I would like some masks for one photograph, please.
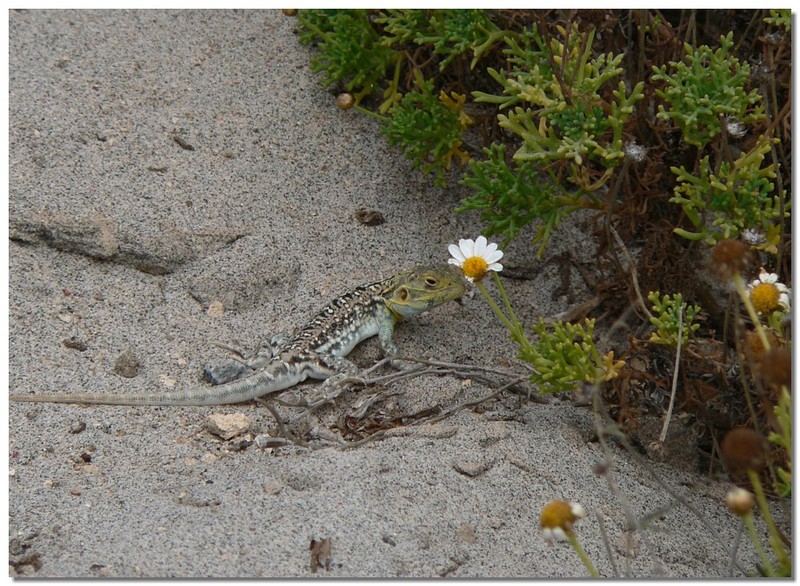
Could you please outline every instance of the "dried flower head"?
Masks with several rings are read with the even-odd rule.
[[[727,117],[725,120],[725,129],[729,135],[735,138],[740,138],[744,137],[747,132],[747,129],[745,125],[731,117]]]
[[[736,515],[741,517],[750,513],[755,505],[755,499],[752,493],[742,488],[737,487],[728,492],[726,500],[729,508]]]
[[[336,104],[339,109],[343,110],[347,110],[353,107],[355,101],[353,95],[349,93],[342,93],[337,96],[336,100]]]
[[[762,244],[766,242],[767,238],[763,231],[757,229],[751,228],[747,228],[743,231],[742,236],[743,240],[748,244],[754,246]]]
[[[746,355],[758,361],[764,355],[767,350],[760,335],[754,330],[748,330],[744,336],[744,348]],[[771,329],[766,329],[764,333],[771,349],[779,345],[779,340],[776,334]]]
[[[792,358],[791,353],[786,347],[781,347],[773,346],[771,350],[762,355],[758,363],[757,373],[765,385],[765,386],[779,389],[784,386],[788,389],[791,389],[792,370]]]
[[[766,464],[767,452],[767,446],[766,439],[752,429],[740,427],[732,430],[726,434],[721,443],[721,449],[725,462],[733,474],[749,470],[759,470]]]
[[[639,163],[643,161],[646,157],[647,153],[647,149],[641,145],[634,141],[629,141],[624,144],[624,152],[627,157],[631,159],[631,161],[635,163]]]
[[[722,278],[727,280],[733,277],[737,273],[741,273],[746,269],[749,258],[749,247],[744,243],[737,240],[725,239],[717,243],[712,250],[712,269]]]

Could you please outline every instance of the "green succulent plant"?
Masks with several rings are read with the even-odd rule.
[[[678,125],[686,142],[702,148],[721,132],[723,120],[745,125],[765,117],[758,89],[746,90],[750,74],[750,65],[729,54],[734,45],[732,32],[720,38],[720,46],[715,50],[703,45],[695,49],[686,43],[683,60],[659,67],[653,67],[652,81],[665,81],[665,88],[655,91],[669,106],[659,105],[658,118],[672,121]]]
[[[398,62],[401,54],[381,43],[381,38],[371,24],[366,10],[302,10],[297,14],[300,24],[299,39],[304,44],[316,43],[319,51],[311,60],[311,69],[316,73],[323,73],[322,82],[326,85],[341,83],[347,91],[353,92],[357,104],[364,97],[379,89],[387,70]]]
[[[469,156],[461,147],[463,130],[473,122],[463,111],[463,104],[465,97],[452,93],[448,95],[442,91],[438,95],[434,93],[434,85],[432,80],[426,80],[418,77],[419,87],[417,91],[407,93],[389,111],[389,116],[382,128],[391,144],[398,145],[412,161],[414,166],[426,172],[434,173],[437,184],[442,184],[454,158],[464,164]]]
[[[487,158],[479,161],[469,161],[468,172],[460,182],[469,187],[474,193],[463,200],[457,211],[478,210],[487,226],[484,232],[488,236],[499,234],[505,236],[504,244],[515,238],[522,228],[536,220],[540,221],[533,243],[538,243],[537,256],[541,257],[552,234],[563,218],[576,209],[590,207],[600,207],[602,203],[590,194],[585,195],[567,190],[558,183],[554,177],[544,175],[529,161],[507,161],[506,146],[494,143],[484,151]]]
[[[755,228],[768,232],[781,215],[778,195],[773,195],[775,185],[773,181],[776,177],[774,164],[763,166],[764,160],[776,140],[760,137],[754,148],[738,157],[735,161],[720,163],[718,172],[713,171],[708,155],[699,161],[697,172],[691,173],[683,167],[670,169],[677,177],[677,182],[671,202],[680,204],[696,231],[692,232],[679,228],[674,229],[676,233],[688,239],[705,241],[711,245],[722,239],[735,238],[748,228]],[[788,205],[783,212],[788,216]]]
[[[551,38],[549,46],[535,29],[504,38],[510,70],[501,72],[491,68],[486,70],[503,89],[502,96],[479,91],[472,92],[476,102],[496,104],[500,110],[508,109],[507,113],[498,114],[499,125],[519,136],[523,143],[513,156],[517,161],[565,162],[571,165],[570,180],[581,188],[591,191],[599,189],[611,178],[614,169],[624,157],[622,131],[625,123],[634,110],[634,104],[643,97],[644,83],[638,83],[629,95],[623,80],[611,92],[614,100],[607,102],[603,96],[608,83],[622,73],[621,62],[624,55],[602,54],[593,57],[592,48],[595,32],[581,33],[575,23],[570,30],[558,27],[563,39]],[[591,180],[582,167],[595,162],[600,168],[600,178]]]
[[[682,332],[681,344],[685,346],[688,342],[691,335],[700,327],[700,323],[693,323],[700,311],[700,307],[696,305],[689,305],[683,301],[682,295],[678,293],[672,297],[668,294],[662,296],[658,291],[648,293],[647,299],[653,304],[652,309],[654,315],[650,319],[651,324],[656,327],[656,331],[652,332],[649,341],[653,343],[673,346],[677,346],[679,328]]]
[[[587,319],[581,324],[574,324],[567,322],[556,322],[549,328],[542,319],[532,328],[540,336],[534,344],[521,347],[520,358],[535,367],[530,381],[539,387],[541,392],[546,393],[573,390],[581,383],[593,384],[610,380],[618,376],[621,368],[625,365],[624,361],[615,361],[613,351],[601,357],[593,339],[595,320]]]

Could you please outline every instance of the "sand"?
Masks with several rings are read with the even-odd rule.
[[[419,263],[447,260],[447,244],[480,234],[479,217],[452,212],[467,192],[455,182],[440,190],[387,143],[375,119],[340,109],[309,68],[310,49],[298,44],[294,19],[275,11],[11,11],[10,16],[10,295],[9,384],[11,393],[146,391],[202,384],[202,367],[224,358],[213,340],[252,348],[276,332],[293,330],[337,293]],[[12,404],[9,413],[9,551],[12,575],[54,577],[583,577],[587,572],[568,545],[546,545],[538,528],[540,509],[553,498],[578,501],[590,512],[575,529],[602,576],[721,578],[753,571],[758,557],[744,536],[733,566],[729,551],[742,529],[723,503],[732,482],[666,463],[637,461],[615,444],[604,450],[597,441],[592,411],[565,396],[538,403],[512,392],[434,423],[419,424],[425,413],[443,412],[494,392],[480,380],[427,375],[380,388],[347,391],[319,419],[327,424],[373,393],[386,392],[377,414],[404,414],[408,422],[385,438],[348,450],[320,440],[314,448],[274,445],[275,423],[268,410],[255,403],[217,407],[130,407]],[[399,326],[395,341],[405,354],[523,372],[512,343],[475,290],[461,304],[451,303]],[[560,228],[541,262],[535,258],[528,232],[505,250],[509,265],[533,267],[534,279],[506,279],[510,297],[524,323],[565,311],[591,296],[575,271],[568,294],[553,295],[563,280],[560,253],[591,259],[594,244],[584,216]],[[246,416],[250,431],[226,442],[205,430],[212,413]],[[379,345],[372,339],[353,352],[354,361],[365,368],[380,358]],[[359,208],[382,213],[385,223],[369,227],[355,218]],[[789,513],[776,506],[779,522],[788,524]],[[594,474],[599,462],[608,464],[607,475]],[[627,515],[642,525],[634,531]]]

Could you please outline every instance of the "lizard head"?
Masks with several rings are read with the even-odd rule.
[[[463,275],[455,268],[445,264],[431,266],[420,266],[401,273],[396,276],[386,295],[386,304],[397,320],[424,312],[437,305],[460,298],[464,293],[466,289]]]

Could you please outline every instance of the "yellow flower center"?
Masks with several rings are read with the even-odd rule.
[[[488,270],[488,263],[481,257],[473,256],[465,259],[462,269],[464,275],[476,281],[480,281],[486,274]]]
[[[571,530],[575,518],[573,514],[571,505],[564,501],[552,501],[543,508],[540,517],[540,526],[543,528],[560,528],[567,532]]]
[[[759,314],[770,314],[779,308],[779,304],[780,292],[774,284],[768,283],[761,283],[750,291],[750,297],[754,307]]]

